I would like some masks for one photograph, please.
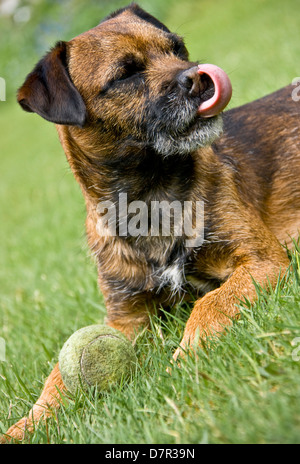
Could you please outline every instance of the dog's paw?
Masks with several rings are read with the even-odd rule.
[[[173,353],[172,362],[173,364],[177,364],[180,368],[180,359],[183,359],[186,355],[186,348],[179,346],[176,350],[174,354]]]
[[[172,372],[172,366],[176,366],[180,368],[182,366],[180,361],[188,357],[197,357],[197,349],[202,348],[202,339],[200,336],[200,329],[197,327],[194,333],[186,331],[183,337],[179,346],[174,353],[171,362],[171,366],[166,370],[170,375]]]
[[[28,426],[28,420],[27,418],[23,418],[8,429],[6,433],[0,437],[0,444],[6,444],[13,441],[16,442],[21,442],[25,439],[27,432],[30,432],[30,428]]]
[[[172,375],[172,370],[175,365],[180,368],[181,366],[178,358],[180,357],[180,348],[178,348],[175,352],[170,362],[171,365],[166,369],[166,372],[170,375]]]
[[[175,366],[181,368],[181,361],[185,359],[186,357],[191,356],[196,356],[196,352],[193,345],[190,344],[185,342],[183,338],[181,343],[174,353],[171,362],[171,366],[166,369],[166,372],[171,375],[173,366]]]

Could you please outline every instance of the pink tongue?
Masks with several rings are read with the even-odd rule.
[[[213,97],[208,100],[201,103],[198,109],[198,114],[204,118],[207,118],[215,116],[222,112],[224,108],[228,105],[232,95],[232,88],[230,80],[226,73],[220,68],[214,65],[210,64],[203,64],[198,66],[198,74],[207,74],[213,82],[215,88],[215,92]]]

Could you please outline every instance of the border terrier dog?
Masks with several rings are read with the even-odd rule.
[[[37,113],[47,120],[56,124],[60,140],[72,170],[81,187],[86,202],[87,216],[86,223],[88,242],[97,262],[100,288],[106,301],[107,323],[130,337],[149,322],[149,315],[157,308],[166,308],[193,297],[194,304],[173,362],[206,337],[220,335],[239,314],[238,304],[245,298],[253,303],[256,297],[256,283],[263,287],[275,286],[284,275],[289,265],[286,247],[292,246],[300,228],[300,198],[299,105],[292,98],[293,87],[289,86],[259,100],[221,114],[231,97],[231,86],[227,75],[219,68],[189,61],[188,52],[182,39],[134,3],[109,16],[96,27],[67,42],[59,42],[36,66],[18,92],[18,101],[24,110]],[[152,226],[148,219],[146,233],[124,233],[124,227],[137,218],[117,204],[122,193],[130,204],[137,201],[153,214],[153,204],[193,204],[190,213],[193,232],[176,233],[178,221],[170,211],[169,218],[172,223],[168,233],[151,234]],[[6,438],[22,440],[25,430],[29,430],[54,407],[58,407],[65,388],[57,365],[47,380],[40,398],[27,417],[22,419],[7,431]],[[113,234],[109,218],[99,206],[102,201],[115,205],[118,216]],[[195,205],[198,201],[204,206],[203,227],[195,226],[197,217]],[[157,215],[159,227],[167,215],[162,207]],[[201,243],[195,240],[192,247],[189,241],[195,234],[202,235]]]

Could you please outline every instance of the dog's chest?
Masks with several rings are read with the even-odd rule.
[[[167,266],[161,270],[157,274],[159,282],[158,284],[159,288],[168,288],[173,295],[185,293],[189,291],[196,295],[202,295],[218,287],[219,283],[216,279],[212,279],[204,278],[194,273],[188,274],[188,267],[186,271],[183,265],[174,263],[173,265]]]
[[[184,249],[182,254],[168,264],[161,265],[155,269],[152,275],[154,278],[156,289],[160,290],[164,288],[171,292],[172,295],[182,295],[188,293],[194,294],[196,296],[202,295],[214,289],[219,286],[219,282],[215,279],[206,277],[196,270],[195,263],[196,256],[184,252]]]
[[[184,288],[186,282],[184,275],[184,268],[182,264],[174,263],[161,269],[157,272],[158,284],[160,288],[169,287],[172,293],[176,293],[181,292]]]

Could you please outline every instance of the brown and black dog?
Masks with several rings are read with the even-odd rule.
[[[299,133],[300,105],[292,99],[293,86],[289,86],[253,103],[219,114],[230,98],[228,86],[222,89],[223,72],[219,78],[208,64],[207,73],[198,63],[190,62],[183,40],[134,3],[108,17],[96,27],[67,42],[59,42],[37,65],[19,90],[18,101],[26,111],[35,112],[57,125],[60,140],[72,170],[81,187],[87,206],[87,232],[89,245],[97,260],[100,288],[105,298],[109,324],[131,337],[141,326],[145,326],[154,307],[167,308],[192,295],[197,299],[185,328],[181,344],[174,356],[175,360],[196,340],[222,332],[238,314],[238,302],[244,298],[254,301],[256,294],[253,278],[260,286],[275,285],[290,265],[283,243],[290,246],[293,238],[297,239],[300,226],[300,164]],[[135,201],[143,202],[149,211],[155,202],[204,204],[204,227],[201,245],[187,246],[187,234],[176,234],[174,222],[169,234],[151,234],[150,225],[146,234],[122,234],[120,219],[114,235],[99,209],[99,203],[108,201],[115,205],[123,192],[129,204]],[[41,397],[29,415],[8,430],[6,437],[22,439],[26,427],[29,431],[51,406],[59,407],[59,389],[62,393],[65,388],[57,365],[47,381]],[[129,221],[132,216],[123,213],[123,220]]]

